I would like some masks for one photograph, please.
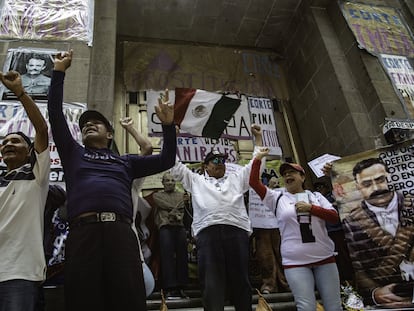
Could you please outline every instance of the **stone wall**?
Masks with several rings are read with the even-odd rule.
[[[385,117],[402,118],[407,117],[402,106],[377,58],[364,50],[359,49],[356,41],[344,18],[336,1],[318,6],[315,2],[304,1],[289,30],[291,40],[286,44],[287,68],[291,97],[287,109],[291,111],[291,126],[297,128],[295,140],[299,141],[298,152],[299,162],[305,162],[325,153],[337,154],[343,156],[374,148],[376,139],[383,140],[381,127]],[[377,1],[371,0],[366,3],[389,6],[403,10],[406,15],[406,19],[412,17],[412,13],[404,3],[399,1]]]

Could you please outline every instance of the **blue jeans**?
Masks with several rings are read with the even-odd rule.
[[[322,300],[324,310],[329,311],[342,311],[341,303],[339,274],[335,263],[329,263],[329,264],[292,268],[285,269],[285,275],[295,300],[298,311],[305,311],[316,310],[315,283]]]
[[[34,311],[39,292],[39,288],[40,282],[24,280],[20,279],[11,280],[0,282],[0,311]]]

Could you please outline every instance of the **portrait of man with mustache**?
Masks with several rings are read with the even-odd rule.
[[[379,158],[368,158],[357,163],[352,170],[356,188],[360,193],[363,200],[357,207],[353,208],[343,220],[345,235],[355,274],[357,288],[364,298],[364,304],[385,305],[391,307],[400,307],[412,305],[413,295],[414,265],[414,253],[413,246],[414,238],[413,215],[413,198],[405,197],[400,192],[391,191],[388,183],[389,173],[386,164]]]

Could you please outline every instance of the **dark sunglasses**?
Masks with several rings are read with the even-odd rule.
[[[209,161],[216,165],[221,164],[225,164],[226,159],[222,157],[215,157],[217,158],[213,158],[213,159]]]

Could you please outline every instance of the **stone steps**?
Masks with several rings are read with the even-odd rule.
[[[201,298],[201,294],[199,290],[185,290],[185,293],[190,297],[189,299],[167,300],[166,302],[168,309],[178,309],[182,311],[199,311],[203,310]],[[295,304],[291,292],[284,292],[280,293],[264,294],[263,296],[274,311],[279,310],[288,311],[292,310],[296,310]],[[161,296],[160,292],[156,292],[148,297],[147,304],[147,310],[160,310],[161,304]],[[253,310],[255,310],[257,305],[259,296],[256,292],[252,293],[253,301]],[[225,311],[230,311],[234,310],[234,307],[230,305],[225,306]]]
[[[166,302],[168,309],[171,309],[185,311],[202,311],[203,309],[201,299],[201,292],[197,289],[189,289],[184,292],[190,297],[189,299],[167,300]],[[279,293],[265,294],[263,296],[274,311],[292,311],[296,309],[292,294],[289,292],[283,292]],[[63,287],[48,287],[44,289],[46,302],[46,306],[45,311],[64,311],[64,299],[63,295],[64,291]],[[161,292],[155,292],[149,296],[147,300],[147,310],[160,310],[161,304]],[[253,310],[257,309],[256,308],[259,296],[256,292],[252,292],[253,300]],[[234,307],[230,305],[226,305],[225,311],[234,311]]]

